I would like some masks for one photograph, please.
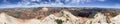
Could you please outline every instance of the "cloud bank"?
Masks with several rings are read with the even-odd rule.
[[[12,3],[8,2],[11,0],[3,0],[4,4],[2,4],[1,3],[0,8],[7,8],[20,7],[80,7],[85,6],[90,6],[92,4],[89,5],[89,3],[93,3],[96,4],[94,2],[98,1],[99,2],[104,2],[108,0],[19,0],[16,2],[17,1],[12,1],[17,3]],[[94,6],[95,5],[91,6],[94,7]],[[103,6],[98,6],[101,7]]]

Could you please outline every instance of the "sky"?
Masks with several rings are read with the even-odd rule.
[[[21,7],[97,7],[110,8],[120,8],[120,0],[0,0],[0,8],[8,8]]]

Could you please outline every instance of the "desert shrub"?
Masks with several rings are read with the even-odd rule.
[[[58,19],[54,21],[58,22],[56,23],[58,24],[62,24],[63,22],[63,21]]]

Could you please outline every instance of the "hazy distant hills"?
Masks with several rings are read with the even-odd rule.
[[[55,11],[53,10],[57,11],[61,11],[62,9],[66,9],[72,13],[74,15],[79,16],[80,15],[84,17],[84,16],[91,17],[95,15],[93,14],[96,14],[98,12],[110,12],[116,14],[120,13],[120,9],[108,8],[103,8],[91,7],[46,7],[49,8],[49,12],[52,13],[52,11]],[[4,8],[0,9],[0,12],[4,12],[10,14],[8,15],[19,16],[23,14],[24,14],[24,12],[28,13],[32,13],[30,14],[26,14],[29,15],[33,14],[34,13],[35,13],[42,8],[44,7],[32,7],[30,8]]]

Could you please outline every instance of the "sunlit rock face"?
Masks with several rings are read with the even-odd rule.
[[[54,16],[53,14],[52,14],[47,17],[42,21],[40,22],[44,24],[50,24],[48,23],[53,24],[59,24],[57,23],[61,24],[75,24],[75,22],[77,19],[75,16],[68,12],[64,11],[61,11],[64,13],[58,13],[63,15]],[[58,21],[59,21],[59,22],[58,23]],[[61,23],[60,22],[61,20]]]
[[[75,22],[79,19],[70,13],[71,12],[65,11],[61,11],[63,12],[63,16],[61,17],[64,17],[60,19],[64,19],[63,22],[64,20],[63,24],[78,24]]]
[[[39,20],[35,19],[31,19],[26,21],[27,22],[22,22],[18,21],[18,19],[8,15],[4,13],[1,13],[0,16],[0,24],[40,24]]]
[[[112,21],[109,23],[108,22],[107,18],[104,14],[100,13],[95,14],[94,18],[93,19],[89,19],[85,21],[86,20],[82,20],[77,17],[76,17],[69,12],[67,11],[61,11],[60,13],[63,15],[57,16],[51,15],[45,18],[47,19],[44,20],[46,24],[47,22],[52,24],[58,24],[57,21],[54,20],[59,20],[60,22],[60,19],[62,23],[58,23],[60,24],[119,24],[119,22],[120,21]],[[119,15],[111,19],[112,20],[118,20],[119,16]],[[115,18],[116,18],[117,19],[115,19]],[[50,21],[51,22],[49,22],[49,21]],[[118,22],[118,23],[117,23],[117,22]]]
[[[94,17],[93,24],[97,23],[101,24],[102,23],[107,23],[106,16],[103,15],[105,14],[97,13]]]
[[[16,20],[15,22],[15,18],[12,17],[5,14],[6,13],[1,13],[0,16],[0,20],[1,24],[15,24]]]
[[[43,20],[41,20],[41,24],[57,24],[55,21],[57,17],[55,17],[55,16],[51,14],[52,15],[50,15]]]
[[[115,17],[111,18],[112,22],[112,23],[119,24],[120,24],[120,14]]]
[[[51,14],[44,19],[42,20],[32,18],[34,19],[31,19],[27,20],[23,23],[24,22],[19,22],[18,19],[8,15],[5,13],[0,13],[0,24],[120,24],[120,18],[119,20],[120,16],[120,15],[117,15],[117,16],[110,19],[111,22],[110,23],[106,22],[108,21],[106,16],[104,14],[100,13],[95,14],[94,18],[93,19],[83,20],[80,18],[75,16],[68,11],[64,10],[60,11],[58,14],[57,12],[58,15]]]

